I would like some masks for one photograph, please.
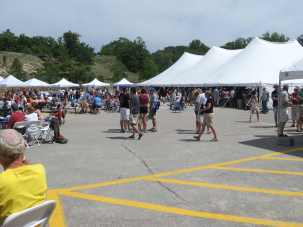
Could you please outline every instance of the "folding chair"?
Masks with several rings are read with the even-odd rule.
[[[50,124],[49,123],[45,123],[40,126],[40,131],[41,131],[39,139],[40,141],[41,139],[42,143],[52,143],[53,141],[54,136],[50,127]]]
[[[49,219],[55,207],[56,203],[55,201],[49,200],[51,201],[46,201],[41,204],[17,213],[15,213],[9,216],[5,219],[3,224],[2,227],[38,227],[36,226],[46,227]]]
[[[29,146],[33,146],[34,144],[38,144],[40,147],[40,143],[39,140],[41,137],[42,132],[40,126],[39,126],[36,124],[32,124],[27,127],[26,128],[24,137],[25,137],[27,141]]]

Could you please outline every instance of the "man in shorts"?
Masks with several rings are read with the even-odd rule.
[[[206,103],[207,101],[207,99],[204,92],[200,89],[198,89],[196,93],[195,107],[196,125],[196,133],[199,134],[201,129],[203,113],[202,114],[201,110]]]
[[[160,104],[159,99],[158,97],[155,89],[153,89],[151,90],[150,101],[150,107],[149,116],[152,121],[152,129],[151,127],[150,131],[155,132],[157,132],[157,128],[156,113],[159,108]]]
[[[120,105],[120,122],[121,132],[123,132],[124,133],[128,128],[129,130],[129,126],[130,104],[130,97],[128,93],[126,88],[123,88],[122,92],[119,97]]]
[[[129,122],[132,128],[132,135],[128,138],[134,139],[136,132],[138,135],[138,139],[140,140],[143,135],[137,128],[139,116],[140,106],[139,96],[137,94],[136,88],[132,87],[134,88],[131,88],[130,102],[130,115]]]
[[[278,92],[279,86],[280,85],[274,85],[274,91],[272,91],[271,96],[273,105],[273,109],[274,115],[275,126],[278,127],[278,98],[279,90]]]
[[[0,173],[0,226],[4,219],[14,213],[30,208],[43,202],[46,198],[47,187],[45,170],[42,164],[29,164],[25,157],[26,144],[21,134],[12,129],[5,129],[0,132],[0,164],[3,168],[4,172]]]
[[[291,111],[292,123],[291,127],[296,127],[297,125],[297,130],[299,130],[298,125],[298,124],[300,117],[300,105],[299,107],[300,102],[299,87],[295,87],[293,92],[290,97],[291,97],[292,106],[291,107]]]
[[[278,120],[278,136],[281,137],[287,137],[286,133],[285,135],[284,133],[284,129],[286,124],[289,119],[288,114],[288,109],[291,105],[291,101],[289,100],[288,85],[283,85],[283,87],[282,91],[279,95],[278,97],[279,99],[278,103],[279,107]]]

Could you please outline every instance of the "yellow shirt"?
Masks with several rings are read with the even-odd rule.
[[[36,164],[34,165],[26,165],[16,168],[8,169],[0,174],[0,224],[8,216],[12,214],[23,210],[36,205],[42,202],[46,199],[46,195],[47,187],[45,170],[42,164]]]

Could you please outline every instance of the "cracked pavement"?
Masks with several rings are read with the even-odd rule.
[[[249,112],[230,109],[216,109],[215,118],[215,126],[218,131],[219,143],[209,142],[211,135],[205,135],[200,143],[193,140],[194,118],[193,111],[188,109],[181,113],[171,113],[166,106],[162,105],[158,114],[159,128],[157,133],[146,133],[141,140],[128,139],[129,133],[119,133],[119,114],[102,112],[97,115],[82,115],[68,114],[66,122],[62,129],[63,134],[69,139],[69,143],[65,145],[57,144],[45,144],[32,148],[27,155],[32,162],[40,162],[44,164],[47,171],[49,188],[66,188],[81,185],[98,183],[138,176],[150,175],[162,172],[240,159],[248,157],[267,154],[275,150],[281,150],[289,148],[277,145],[274,128],[269,127],[273,121],[272,113],[265,115],[261,115],[261,123],[247,124]],[[80,191],[90,194],[163,205],[193,210],[277,220],[303,222],[301,216],[298,211],[303,209],[303,201],[299,198],[292,199],[261,196],[251,193],[234,192],[209,189],[170,184],[158,181],[139,181],[132,183],[115,185]],[[219,220],[191,217],[116,205],[63,197],[62,202],[67,226],[113,226],[117,227],[168,226],[188,226],[192,227],[211,226],[257,226],[252,224],[238,223],[232,223]],[[303,191],[299,177],[272,176],[251,174],[233,173],[221,170],[208,170],[171,177],[177,179],[202,181],[243,185],[249,185],[287,190],[291,187]],[[277,162],[269,161],[257,167],[270,169],[281,168],[288,170],[289,166],[281,164],[277,167]],[[296,171],[303,171],[302,165],[291,163]],[[296,141],[296,145],[303,145],[303,139]],[[247,166],[243,164],[242,169]]]

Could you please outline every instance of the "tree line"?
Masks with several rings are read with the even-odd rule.
[[[123,67],[113,68],[114,76],[112,79],[116,81],[125,76],[122,69],[124,68],[131,72],[139,74],[139,81],[145,80],[163,71],[176,62],[185,51],[190,53],[203,55],[206,54],[210,47],[198,39],[191,41],[188,45],[180,46],[169,46],[151,53],[147,48],[143,39],[139,37],[134,40],[130,40],[122,37],[107,44],[101,47],[98,53],[93,48],[86,43],[81,41],[79,34],[71,31],[66,32],[59,38],[37,36],[31,37],[21,34],[18,36],[9,30],[0,33],[0,51],[11,51],[34,55],[42,59],[44,67],[38,70],[37,75],[32,75],[49,82],[54,82],[63,77],[78,83],[86,82],[96,76],[92,70],[94,59],[97,55],[102,56],[115,56],[123,65]],[[244,48],[251,42],[252,38],[239,38],[233,41],[225,43],[222,47],[228,49],[240,49]],[[265,40],[273,42],[285,42],[289,40],[287,36],[276,32],[272,33],[267,32],[260,37]],[[22,64],[16,57],[11,66],[10,72],[21,79],[25,79],[25,73],[22,69]],[[298,40],[303,46],[303,36],[299,36]]]

